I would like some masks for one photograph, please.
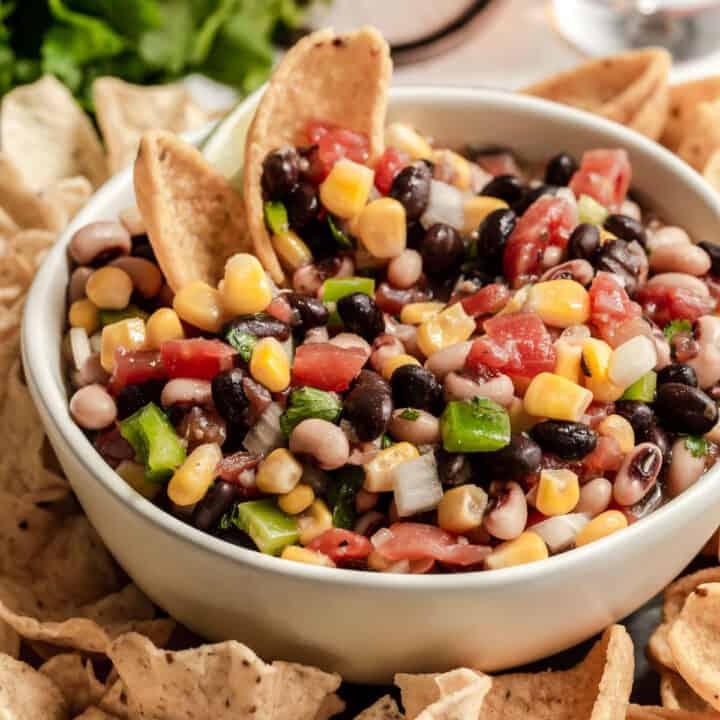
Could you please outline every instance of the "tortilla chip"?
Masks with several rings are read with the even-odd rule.
[[[670,87],[670,107],[668,117],[660,141],[664,145],[676,153],[688,131],[688,126],[692,120],[697,106],[703,102],[709,102],[720,99],[720,76],[714,76],[692,81]]]
[[[246,232],[243,203],[240,196],[221,175],[211,168],[198,150],[171,133],[163,131],[149,131],[143,136],[134,170],[136,199],[159,264],[171,288],[176,292],[190,281],[201,280],[215,286],[223,276],[225,261],[234,253],[251,251]]]
[[[93,707],[85,710],[82,714],[75,717],[74,720],[122,720],[117,716],[111,715],[100,709],[95,707]]]
[[[710,156],[703,170],[703,175],[706,179],[716,191],[720,192],[720,147],[710,155]],[[716,532],[702,552],[704,554],[718,556],[718,533]]]
[[[712,711],[712,707],[694,692],[680,675],[669,670],[661,671],[660,693],[662,705],[667,708],[684,710],[694,712]]]
[[[306,145],[305,128],[308,120],[315,118],[366,134],[369,138],[370,164],[383,152],[383,138],[388,86],[392,69],[387,43],[375,29],[366,27],[355,32],[337,36],[331,29],[321,30],[305,37],[291,48],[277,67],[260,101],[246,139],[245,162],[243,188],[248,225],[256,254],[275,282],[282,283],[284,275],[272,246],[264,221],[261,183],[262,165],[268,152],[284,145]]]
[[[466,669],[459,669],[436,677],[435,682],[439,689],[441,698],[424,709],[417,717],[418,720],[475,720],[482,716],[481,709],[493,681],[489,676],[476,674]]]
[[[717,720],[719,716],[715,713],[705,712],[690,712],[683,710],[666,708],[654,706],[642,706],[631,704],[626,715],[627,720]]]
[[[688,596],[698,587],[702,584],[720,582],[720,567],[710,567],[682,577],[669,585],[664,592],[664,598],[663,615],[665,622],[670,623],[679,616],[684,606]]]
[[[323,699],[315,715],[314,720],[329,720],[345,710],[346,704],[336,693],[332,693]]]
[[[400,689],[402,705],[408,720],[412,720],[420,714],[424,709],[440,699],[440,689],[435,681],[437,674],[430,673],[426,674],[413,674],[399,673],[394,676],[394,684]]]
[[[63,695],[50,679],[24,663],[4,655],[0,655],[0,714],[9,720],[67,720],[67,706]]]
[[[99,709],[107,713],[113,717],[117,717],[123,720],[129,720],[131,716],[128,704],[127,692],[121,679],[108,683],[108,688],[98,704]]]
[[[48,251],[52,246],[57,238],[57,234],[53,232],[45,230],[23,230],[16,234],[12,239],[10,245],[12,251],[26,260],[34,273],[39,267]]]
[[[326,673],[318,669],[297,664],[278,661],[271,663],[276,672],[275,686],[278,690],[275,694],[271,717],[275,720],[314,720],[324,700],[339,688],[341,681],[340,675]]]
[[[59,654],[42,665],[38,670],[52,680],[62,693],[71,714],[79,714],[91,705],[95,705],[101,698],[105,691],[105,686],[96,679],[91,662],[82,658],[79,654]]]
[[[191,95],[182,84],[170,84],[155,86],[143,86],[131,84],[114,77],[100,77],[94,81],[92,90],[98,122],[108,154],[108,165],[112,175],[133,162],[142,135],[146,130],[161,129],[176,133],[182,133],[201,126],[209,121],[209,116],[194,101]]]
[[[658,626],[649,639],[646,651],[648,658],[658,672],[664,669],[675,670],[675,666],[669,646],[667,642],[667,634],[670,628],[670,623],[663,623]]]
[[[82,176],[77,176],[60,180],[40,195],[49,204],[61,208],[65,213],[68,224],[83,206],[92,194],[93,190],[92,185],[88,179]]]
[[[0,116],[0,135],[3,151],[18,168],[27,186],[35,191],[45,190],[59,180],[80,175],[87,177],[95,188],[107,178],[106,163],[102,146],[90,120],[64,85],[55,76],[47,75],[31,84],[19,86],[5,95],[2,101]]]
[[[670,103],[670,91],[667,83],[664,79],[647,99],[639,111],[634,115],[630,117],[626,124],[630,128],[655,140],[659,138],[664,128],[669,111]]]
[[[687,127],[687,131],[677,150],[677,155],[701,173],[716,150],[720,149],[720,99],[712,102],[705,102],[698,105]]]
[[[355,720],[402,720],[406,717],[400,711],[395,701],[389,695],[385,695],[378,700],[372,705],[356,716]]]
[[[7,211],[0,205],[0,237],[5,238],[10,238],[20,230],[20,228]]]

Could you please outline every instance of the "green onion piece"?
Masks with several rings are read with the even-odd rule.
[[[577,207],[580,223],[588,223],[598,225],[602,225],[605,221],[609,214],[608,210],[602,205],[588,195],[582,194],[579,199]]]
[[[389,435],[385,433],[382,437],[381,442],[381,449],[386,449],[390,447],[394,444],[392,439]]]
[[[668,341],[670,343],[676,333],[688,333],[692,332],[692,323],[688,320],[684,319],[676,320],[673,320],[664,327],[663,332]]]
[[[322,300],[326,303],[335,303],[341,298],[356,292],[361,292],[373,297],[375,292],[375,282],[373,278],[354,276],[355,277],[331,278],[324,282]],[[340,325],[342,322],[337,311],[333,309],[328,320],[328,325]]]
[[[100,322],[103,327],[108,325],[128,319],[137,318],[148,319],[149,313],[145,311],[133,304],[132,304],[121,310],[99,310],[99,316]]]
[[[333,526],[338,528],[351,529],[356,519],[355,498],[364,481],[364,471],[356,466],[346,466],[332,474],[332,479],[327,492],[328,501],[332,509]]]
[[[708,453],[709,447],[708,442],[705,438],[697,436],[691,436],[689,435],[684,438],[685,446],[695,458],[703,457]]]
[[[336,223],[331,214],[327,215],[328,224],[334,239],[339,247],[345,249],[352,249],[353,245],[352,241],[349,235],[342,230]]]
[[[252,334],[239,331],[237,328],[233,328],[226,334],[225,338],[229,345],[236,349],[244,362],[249,363],[252,352],[258,339]]]
[[[633,400],[647,402],[653,402],[655,398],[655,394],[657,382],[657,376],[655,371],[649,371],[626,389],[620,399],[623,400]]]
[[[225,524],[231,524],[248,534],[261,552],[271,555],[278,555],[286,546],[296,543],[299,538],[299,533],[296,519],[285,513],[278,507],[273,499],[259,500],[239,503],[230,517],[224,520]]]
[[[293,429],[302,421],[309,418],[317,418],[333,422],[338,419],[342,411],[342,401],[334,394],[311,387],[306,386],[293,390],[290,394],[286,410],[280,419],[280,427],[284,434],[289,436]]]
[[[266,223],[272,234],[280,234],[288,231],[289,227],[289,222],[286,208],[282,202],[276,201],[269,201],[264,204],[264,214]]]
[[[138,458],[145,466],[145,475],[147,480],[153,482],[164,482],[171,477],[175,469],[186,460],[186,451],[174,428],[165,415],[152,401],[132,415],[120,422],[120,434],[128,441],[135,451]]]
[[[405,409],[400,413],[399,417],[404,420],[411,421],[416,421],[420,416],[420,412],[416,410],[412,409]]]
[[[471,400],[461,401],[451,401],[446,407],[441,417],[440,426],[444,449],[449,452],[486,452],[498,450],[510,443],[510,424],[509,417],[505,409],[495,402],[485,398],[476,397]]]

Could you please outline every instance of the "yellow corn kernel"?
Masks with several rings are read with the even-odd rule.
[[[400,316],[401,322],[405,324],[418,325],[435,316],[445,307],[445,303],[434,301],[427,302],[411,303],[403,306]]]
[[[98,309],[91,300],[84,298],[72,303],[69,309],[68,320],[71,327],[79,327],[85,329],[89,337],[99,328],[99,316]]]
[[[273,248],[279,257],[283,264],[293,271],[313,261],[313,257],[312,252],[302,239],[293,230],[289,230],[285,232],[273,235],[271,240]]]
[[[128,273],[118,267],[106,266],[94,271],[88,278],[86,286],[86,295],[99,309],[118,310],[126,308],[129,303],[133,288],[133,283]]]
[[[188,506],[199,502],[205,495],[216,477],[216,469],[223,456],[219,445],[215,443],[207,443],[198,446],[187,458],[183,464],[176,470],[167,486],[167,495],[174,504],[181,506]]]
[[[124,460],[115,469],[116,473],[131,487],[144,497],[151,500],[159,493],[162,488],[162,483],[148,481],[145,476],[145,469],[143,465],[128,460]]]
[[[181,339],[185,338],[185,333],[182,324],[178,315],[173,309],[164,307],[157,310],[148,318],[146,325],[146,348],[155,350],[159,349],[162,343],[168,340]]]
[[[298,483],[291,491],[279,497],[278,502],[279,507],[286,513],[291,515],[295,515],[304,511],[309,507],[315,499],[315,494],[311,486],[304,483]]]
[[[373,184],[374,173],[370,168],[346,159],[341,159],[335,164],[327,177],[320,186],[320,198],[325,208],[330,212],[339,217],[347,219],[359,214],[366,204]]]
[[[179,290],[173,298],[173,307],[180,319],[202,330],[213,333],[219,332],[223,324],[224,312],[221,294],[217,289],[202,281],[198,280],[189,283]]]
[[[598,426],[597,430],[600,435],[613,437],[617,441],[621,451],[624,453],[630,452],[635,446],[635,436],[633,428],[627,419],[620,415],[616,414],[611,414],[604,418]]]
[[[586,388],[591,391],[596,402],[614,402],[622,396],[624,389],[615,385],[608,380],[601,381],[586,376],[585,383]]]
[[[535,284],[529,289],[527,304],[527,309],[535,311],[546,324],[555,327],[564,328],[585,323],[590,318],[590,303],[588,291],[578,282],[570,279],[558,279]]]
[[[390,124],[386,129],[385,134],[385,144],[409,155],[412,160],[421,159],[432,159],[433,155],[433,149],[426,139],[410,126],[399,122],[395,122]]]
[[[143,318],[130,318],[105,326],[102,331],[101,342],[101,365],[107,372],[112,373],[114,366],[114,359],[115,351],[120,348],[130,351],[141,350],[145,348],[146,333]]]
[[[482,488],[472,484],[466,484],[446,490],[437,508],[438,525],[448,531],[461,534],[476,528],[482,524],[484,512],[488,502],[488,495]]]
[[[228,260],[225,267],[225,273],[222,288],[222,301],[226,312],[234,315],[253,314],[262,312],[272,300],[272,287],[269,279],[263,267],[257,258],[253,255],[245,253],[238,253]]]
[[[570,343],[564,340],[559,340],[555,342],[556,356],[556,361],[554,373],[571,381],[579,385],[583,384],[583,378],[581,366],[582,354],[582,346]]]
[[[327,556],[322,553],[311,550],[295,545],[289,545],[284,548],[280,556],[283,559],[313,565],[329,567],[335,567],[335,563]]]
[[[522,399],[514,396],[508,408],[508,415],[513,433],[519,433],[526,432],[541,420],[541,418],[529,415],[526,411]]]
[[[594,518],[577,534],[575,542],[577,547],[583,546],[605,537],[628,526],[628,522],[626,516],[621,512],[617,510],[609,510],[599,514]]]
[[[393,490],[393,471],[396,466],[402,463],[419,457],[419,452],[415,446],[407,442],[400,442],[380,452],[368,463],[364,465],[365,475],[363,488],[370,492],[388,492]]]
[[[609,362],[613,351],[609,344],[602,340],[592,337],[585,340],[582,344],[582,360],[586,374],[596,380],[603,381],[607,380],[608,374]]]
[[[525,285],[514,293],[510,300],[506,304],[496,315],[503,315],[521,311],[524,307],[527,301],[529,292],[532,286],[530,285]]]
[[[376,551],[374,550],[367,556],[367,563],[368,569],[378,572],[385,572],[392,564],[392,562],[386,559]]]
[[[260,383],[272,392],[281,392],[290,384],[290,363],[287,353],[281,343],[273,337],[266,337],[258,341],[254,347],[251,355],[249,367],[253,379]]]
[[[617,236],[612,233],[601,226],[599,229],[600,233],[600,245],[602,246],[607,242],[611,240],[617,239]]]
[[[524,408],[529,415],[559,420],[579,421],[593,400],[593,394],[587,389],[563,377],[551,373],[543,372],[534,377],[527,388],[524,399]]]
[[[261,492],[265,493],[286,495],[295,489],[300,481],[303,471],[302,465],[297,461],[290,451],[285,448],[276,448],[259,465],[256,475],[256,485]]]
[[[417,344],[426,357],[448,346],[467,340],[476,329],[475,320],[465,312],[462,303],[458,302],[429,319],[419,326],[417,334]]]
[[[468,235],[477,230],[479,226],[491,212],[500,209],[505,209],[509,207],[505,201],[490,196],[476,195],[465,200],[464,205],[464,224],[462,230],[462,235]]]
[[[543,514],[549,516],[568,514],[576,507],[580,496],[580,488],[577,474],[567,469],[546,469],[541,471],[536,500],[536,507]]]
[[[311,505],[298,519],[299,540],[302,546],[307,545],[324,532],[332,527],[332,515],[324,501],[320,499],[316,499]]]
[[[404,206],[396,199],[388,197],[384,197],[371,202],[362,209],[356,222],[356,233],[363,245],[374,258],[394,258],[401,254],[406,248],[406,215]]]
[[[488,570],[500,569],[529,563],[548,558],[549,554],[546,544],[539,535],[531,531],[526,531],[513,540],[507,541],[498,545],[486,559],[485,564]]]
[[[456,187],[461,190],[469,190],[471,181],[471,168],[469,163],[466,158],[451,150],[447,149],[440,149],[433,152],[432,160],[435,165],[435,177]],[[440,175],[436,174],[440,169]]]
[[[419,366],[420,362],[415,357],[405,354],[401,354],[392,357],[385,361],[382,366],[382,375],[388,382],[397,368],[406,365],[415,365]]]

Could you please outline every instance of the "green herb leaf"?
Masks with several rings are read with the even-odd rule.
[[[331,230],[331,232],[338,246],[344,249],[352,249],[353,245],[352,241],[349,235],[344,232],[336,223],[331,214],[327,215],[328,224]]]
[[[289,225],[287,211],[283,203],[278,201],[269,201],[264,204],[264,214],[266,223],[272,234],[280,234],[288,231]]]
[[[280,419],[280,427],[284,434],[289,436],[293,429],[302,421],[309,418],[317,418],[326,420],[334,423],[340,416],[342,409],[342,403],[337,395],[307,386],[293,390],[290,394],[287,409]]]
[[[684,440],[685,446],[692,455],[697,458],[703,457],[707,454],[709,449],[708,442],[703,437],[695,436],[686,436]]]
[[[327,497],[332,509],[333,526],[338,528],[351,529],[356,518],[355,503],[355,498],[364,481],[364,471],[356,466],[347,466],[333,473],[331,482],[328,488]]]
[[[676,333],[687,332],[692,332],[692,323],[688,320],[683,319],[681,320],[674,320],[672,321],[664,327],[663,332],[668,341],[671,342],[673,337]]]
[[[410,409],[406,409],[400,413],[399,417],[404,420],[412,421],[416,421],[420,416],[420,412],[416,410]]]
[[[393,442],[391,438],[388,434],[383,434],[381,441],[381,449],[383,450],[388,448],[392,446]]]
[[[226,336],[226,340],[232,347],[236,349],[244,362],[249,363],[254,347],[257,342],[257,338],[253,335],[249,333],[244,333],[236,329],[231,329]]]

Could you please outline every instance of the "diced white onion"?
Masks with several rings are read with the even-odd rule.
[[[92,353],[89,339],[86,330],[81,327],[72,327],[69,332],[69,336],[71,351],[73,359],[73,363],[76,370],[80,370]]]
[[[265,454],[270,452],[275,449],[284,445],[284,436],[280,427],[280,418],[283,413],[283,410],[278,403],[271,403],[263,413],[253,427],[249,430],[244,439],[243,444],[248,451],[258,454]]]
[[[89,339],[90,345],[93,352],[101,352],[102,348],[102,336],[101,332],[95,332]]]
[[[654,342],[644,335],[638,335],[623,343],[614,350],[610,357],[608,369],[608,377],[611,382],[621,388],[627,388],[655,367],[657,360],[657,354]]]
[[[583,513],[572,513],[551,517],[533,526],[529,529],[540,536],[553,554],[566,550],[574,544],[576,536],[590,520],[590,515]]]
[[[410,562],[406,559],[402,559],[388,566],[384,571],[385,572],[396,574],[409,574],[411,570]]]
[[[395,467],[392,472],[393,478],[394,497],[399,517],[406,517],[433,509],[438,505],[443,496],[443,490],[440,482],[434,454],[430,452],[418,458],[403,462]]]
[[[426,229],[437,223],[445,223],[458,230],[462,229],[464,222],[464,213],[463,196],[457,188],[438,180],[431,180],[431,185],[428,204],[426,209],[419,221]]]
[[[381,528],[370,538],[371,542],[376,549],[380,548],[394,537],[393,533],[387,528]]]
[[[561,198],[565,200],[575,208],[577,207],[577,199],[573,191],[568,187],[560,187],[556,193],[556,197]]]

